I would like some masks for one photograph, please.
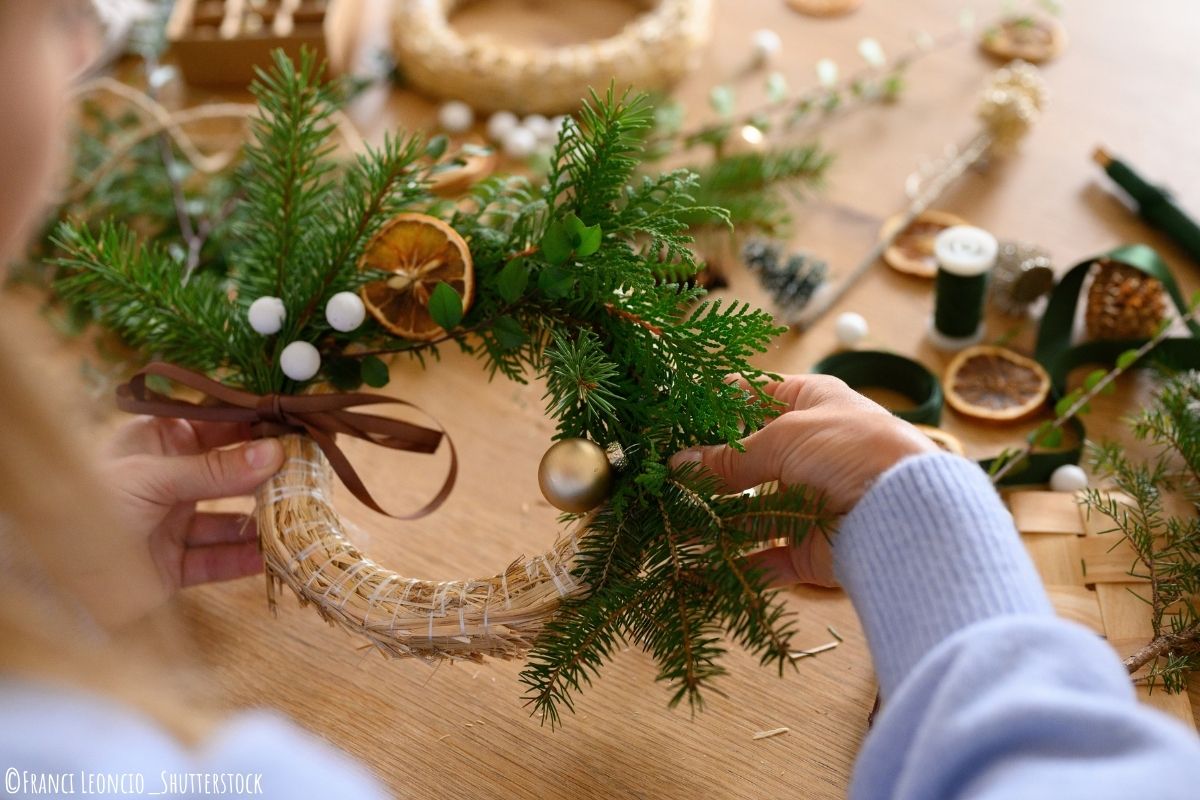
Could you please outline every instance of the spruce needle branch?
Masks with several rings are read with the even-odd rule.
[[[1168,633],[1160,635],[1124,659],[1123,663],[1129,673],[1133,674],[1147,664],[1172,651],[1177,651],[1187,655],[1200,654],[1200,621],[1180,633]]]

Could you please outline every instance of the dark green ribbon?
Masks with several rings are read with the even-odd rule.
[[[840,378],[856,390],[869,387],[885,388],[903,394],[916,404],[915,408],[893,412],[897,417],[913,423],[935,426],[939,425],[943,401],[943,395],[940,383],[935,375],[918,362],[898,354],[882,351],[846,351],[833,354],[814,365],[812,372],[831,375]]]
[[[1073,369],[1090,364],[1112,364],[1123,352],[1143,346],[1147,340],[1090,341],[1072,347],[1071,340],[1080,294],[1089,271],[1098,260],[1107,259],[1131,266],[1159,280],[1181,316],[1188,313],[1187,305],[1164,261],[1151,247],[1141,244],[1125,245],[1077,264],[1060,281],[1051,294],[1038,331],[1035,358],[1046,369],[1051,381],[1050,400],[1055,402],[1067,393],[1066,382]],[[878,387],[900,392],[917,403],[917,408],[892,413],[910,422],[937,426],[943,402],[942,388],[936,377],[920,363],[897,354],[880,351],[847,351],[829,356],[816,364],[811,371],[839,377],[853,388]],[[1029,454],[1025,465],[1008,472],[999,482],[1004,485],[1046,483],[1058,466],[1080,463],[1086,431],[1079,418],[1072,418],[1063,427],[1075,436],[1076,444],[1068,448]],[[1151,352],[1155,360],[1175,369],[1200,369],[1200,322],[1188,321],[1191,337],[1163,339]],[[996,459],[985,459],[979,463],[987,471]],[[1139,368],[1149,362],[1148,358],[1138,364]]]
[[[1093,341],[1071,346],[1071,337],[1083,284],[1092,266],[1099,260],[1106,259],[1128,265],[1160,281],[1180,315],[1188,314],[1187,305],[1166,264],[1152,248],[1142,243],[1122,246],[1077,264],[1060,281],[1051,294],[1039,328],[1034,358],[1046,369],[1051,381],[1051,400],[1056,401],[1067,393],[1066,385],[1069,375],[1075,368],[1090,364],[1112,364],[1121,353],[1145,345],[1146,339]],[[1026,467],[1013,469],[1001,479],[1002,484],[1046,483],[1055,469],[1066,464],[1077,464],[1081,457],[1086,431],[1079,418],[1073,418],[1063,427],[1074,433],[1077,443],[1070,448],[1030,454]],[[1191,320],[1187,325],[1193,337],[1163,339],[1151,352],[1156,360],[1177,369],[1200,368],[1200,325]],[[986,470],[992,465],[994,458],[980,462]],[[1145,358],[1139,367],[1150,361]]]

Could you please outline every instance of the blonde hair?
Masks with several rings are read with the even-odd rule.
[[[30,366],[12,347],[15,339],[6,319],[0,321],[0,439],[0,670],[13,676],[65,685],[106,695],[154,718],[185,744],[197,744],[212,727],[214,715],[184,702],[184,695],[199,696],[174,682],[165,669],[165,650],[179,644],[180,631],[168,620],[158,618],[140,621],[119,631],[107,630],[95,621],[97,600],[82,598],[72,591],[73,573],[104,557],[104,541],[113,539],[116,524],[95,468],[63,431],[64,412],[48,394],[35,391]]]

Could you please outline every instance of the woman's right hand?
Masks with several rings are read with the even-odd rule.
[[[724,445],[695,448],[674,455],[672,465],[696,461],[721,478],[729,492],[741,491],[775,480],[784,485],[804,485],[824,492],[830,512],[848,513],[878,476],[907,456],[938,451],[936,446],[918,430],[832,376],[810,374],[789,376],[763,385],[765,392],[783,404],[782,412],[757,431],[741,440],[744,452]],[[751,562],[766,570],[773,585],[801,582],[836,586],[829,542],[824,535],[808,536],[798,548],[775,548],[751,555]]]

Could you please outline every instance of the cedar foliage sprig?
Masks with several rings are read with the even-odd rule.
[[[1189,673],[1200,670],[1200,372],[1191,371],[1174,376],[1166,382],[1150,406],[1132,421],[1133,435],[1151,447],[1153,454],[1146,462],[1131,460],[1123,446],[1108,441],[1092,449],[1093,466],[1097,473],[1111,479],[1117,489],[1133,502],[1126,505],[1107,491],[1090,489],[1084,498],[1088,508],[1109,518],[1135,551],[1137,559],[1130,573],[1148,580],[1148,590],[1143,598],[1150,605],[1154,639],[1125,660],[1131,673],[1149,664],[1148,682],[1161,685],[1169,692],[1184,691]],[[1191,512],[1179,517],[1169,512],[1164,502],[1167,493],[1178,493]]]
[[[254,87],[262,112],[249,148],[236,229],[241,240],[225,281],[211,276],[183,283],[178,260],[114,225],[100,239],[68,225],[61,230],[63,293],[92,303],[104,323],[150,354],[194,366],[259,393],[304,391],[310,385],[285,380],[278,367],[279,350],[289,341],[308,340],[321,351],[323,371],[313,380],[342,388],[387,382],[383,355],[404,354],[423,360],[448,343],[476,355],[488,371],[521,382],[534,375],[545,379],[547,411],[557,423],[556,438],[582,437],[624,453],[608,503],[585,522],[574,572],[587,591],[567,603],[536,643],[522,676],[534,711],[553,724],[621,642],[635,643],[654,656],[674,704],[685,699],[695,708],[721,667],[727,638],[782,669],[792,626],[783,606],[741,556],[768,539],[802,540],[830,523],[817,497],[800,486],[762,497],[722,497],[716,481],[691,469],[670,470],[666,458],[683,447],[732,442],[766,422],[777,407],[757,386],[765,374],[751,363],[780,331],[768,314],[739,303],[706,302],[702,290],[678,283],[698,270],[687,233],[689,215],[725,221],[725,211],[696,203],[696,176],[686,170],[635,178],[653,111],[642,95],[594,94],[561,133],[547,181],[538,187],[516,177],[493,177],[481,183],[458,205],[436,200],[427,189],[429,176],[449,163],[445,141],[395,137],[347,164],[334,159],[330,144],[330,95],[310,54],[294,64],[281,54]],[[477,298],[467,311],[429,308],[446,333],[439,341],[415,342],[396,339],[372,320],[348,334],[331,331],[320,312],[331,295],[380,277],[358,273],[356,265],[368,239],[392,214],[416,210],[439,216],[463,236],[471,249]],[[250,332],[244,318],[247,304],[263,294],[282,297],[288,314],[281,334],[264,338]],[[750,389],[727,381],[730,373],[746,377]]]

